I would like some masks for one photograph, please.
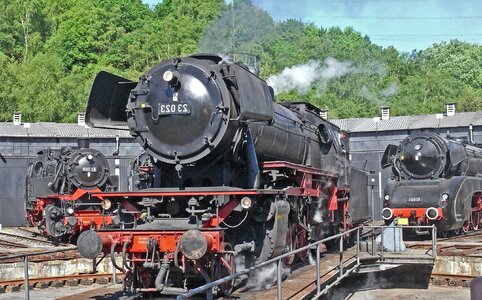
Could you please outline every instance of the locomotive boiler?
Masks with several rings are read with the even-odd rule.
[[[401,142],[399,146],[389,145],[384,154],[382,161],[382,167],[392,167],[393,178],[387,182],[384,197],[384,208],[382,212],[382,218],[390,222],[395,218],[399,218],[399,224],[436,224],[441,234],[445,234],[452,230],[459,232],[462,228],[465,232],[471,227],[477,229],[479,224],[482,207],[482,149],[476,145],[465,139],[442,138],[439,134],[423,132],[410,135]]]
[[[126,286],[142,292],[181,293],[203,282],[217,279],[258,262],[263,261],[348,228],[353,221],[349,211],[349,194],[359,192],[350,189],[349,180],[366,180],[366,174],[359,170],[352,172],[347,157],[347,140],[338,127],[320,117],[320,109],[303,102],[276,104],[270,87],[241,63],[225,62],[215,55],[194,55],[162,61],[134,82],[105,72],[98,73],[93,85],[85,119],[91,127],[127,128],[146,151],[133,162],[132,191],[119,193],[98,192],[89,194],[115,203],[127,200],[131,205],[130,213],[136,218],[137,225],[131,229],[86,231],[79,236],[78,247],[82,255],[93,258],[100,253],[122,253],[123,262],[120,266],[113,261],[114,266],[127,273]],[[220,293],[229,294],[232,289],[232,282],[220,286]],[[296,259],[306,260],[306,252],[286,260],[289,265]],[[362,218],[369,214],[358,210],[356,217]]]
[[[28,221],[31,225],[36,226],[47,235],[56,239],[60,239],[75,235],[83,227],[88,229],[96,225],[100,225],[99,219],[102,203],[88,203],[86,196],[86,191],[116,190],[118,182],[117,176],[111,176],[107,160],[103,154],[97,150],[89,148],[89,139],[78,139],[78,147],[63,147],[59,149],[47,148],[39,152],[37,157],[29,163],[26,181],[26,208]],[[104,219],[104,223],[110,223],[110,219]]]

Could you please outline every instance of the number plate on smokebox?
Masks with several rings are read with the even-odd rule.
[[[190,114],[191,112],[191,108],[190,104],[186,103],[174,103],[170,104],[160,104],[158,105],[158,109],[159,115],[169,115],[186,114]]]

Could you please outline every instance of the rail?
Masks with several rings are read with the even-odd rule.
[[[277,299],[282,299],[282,289],[281,285],[282,279],[282,269],[283,259],[303,251],[308,251],[312,249],[316,249],[316,282],[317,292],[312,299],[317,299],[329,290],[333,286],[352,273],[361,265],[360,260],[360,240],[363,233],[364,238],[368,235],[361,232],[365,229],[371,229],[372,247],[372,255],[377,255],[380,251],[380,260],[383,264],[385,260],[384,240],[386,237],[385,229],[393,228],[398,229],[414,228],[419,229],[432,229],[432,243],[431,256],[434,260],[436,256],[436,239],[437,231],[435,226],[381,226],[371,225],[369,226],[360,226],[310,244],[279,256],[249,268],[236,273],[206,284],[197,288],[192,289],[188,292],[181,295],[177,296],[176,300],[183,300],[193,296],[202,292],[206,292],[206,299],[213,299],[213,288],[227,282],[274,263],[277,263]],[[320,278],[320,267],[321,263],[320,250],[321,244],[339,238],[339,270],[337,279],[322,290]],[[5,260],[19,258],[23,258],[24,266],[24,281],[25,299],[30,299],[29,290],[29,280],[28,269],[29,257],[54,253],[72,250],[77,250],[77,247],[63,247],[58,249],[39,252],[25,253],[0,257],[0,261]],[[345,270],[343,255],[346,248],[342,237],[350,235],[356,231],[356,264],[349,269]],[[380,235],[382,249],[375,248],[376,243],[375,238],[376,235]],[[381,233],[376,233],[376,229],[381,229]],[[394,229],[394,242],[396,239],[396,234]],[[402,235],[399,233],[399,239],[402,240]]]
[[[25,295],[24,299],[28,300],[30,299],[29,288],[29,284],[28,265],[29,261],[28,258],[32,256],[35,256],[49,254],[66,251],[73,250],[77,250],[77,247],[63,247],[58,249],[38,252],[27,253],[5,256],[0,257],[0,261],[4,260],[20,258],[23,258],[24,266],[24,285]]]
[[[372,256],[376,253],[380,252],[380,261],[384,263],[384,248],[383,244],[386,233],[383,232],[388,228],[401,229],[409,228],[428,229],[432,229],[432,250],[431,255],[435,260],[436,254],[436,226],[383,226],[372,225],[368,226],[359,226],[350,230],[315,242],[303,247],[279,256],[244,270],[217,280],[205,284],[205,285],[192,289],[186,293],[177,296],[176,300],[183,300],[206,291],[206,299],[213,300],[213,288],[271,264],[277,263],[277,299],[282,299],[282,269],[283,259],[287,257],[303,251],[308,251],[311,249],[316,249],[316,285],[317,289],[313,299],[317,299],[328,291],[332,287],[337,284],[343,279],[355,271],[360,267],[360,238],[364,229],[371,229],[372,245]],[[335,281],[321,289],[320,272],[320,245],[327,242],[339,238],[339,251],[340,255],[339,262],[339,270],[337,279]],[[356,231],[356,264],[349,269],[345,270],[343,257],[344,249],[344,239],[339,237],[350,235]],[[381,250],[375,249],[375,235],[381,235]],[[379,234],[375,232],[375,229],[382,229]],[[402,238],[400,233],[400,240]],[[367,236],[367,234],[362,235]]]
[[[307,251],[316,248],[316,271],[317,295],[314,297],[317,298],[322,295],[325,290],[321,291],[320,274],[320,245],[334,239],[356,232],[357,240],[357,245],[359,245],[360,234],[363,227],[360,226],[347,231],[316,242],[290,252],[279,256],[254,266],[231,275],[206,284],[200,287],[192,289],[187,293],[177,296],[176,300],[183,300],[205,291],[206,291],[206,299],[213,299],[213,288],[227,282],[274,263],[277,263],[277,299],[282,299],[281,281],[282,277],[282,260],[287,257],[303,251]],[[344,248],[343,239],[341,238],[339,243],[340,257],[339,275],[337,281],[339,281],[355,270],[360,263],[359,258],[359,247],[357,247],[357,265],[349,270],[345,271],[343,267],[343,253]]]

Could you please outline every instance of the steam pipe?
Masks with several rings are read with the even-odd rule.
[[[167,253],[165,253],[162,260],[161,267],[156,277],[155,282],[155,286],[157,290],[157,291],[161,292],[164,290],[165,286],[163,282],[168,270],[169,270],[169,258]]]
[[[124,242],[122,250],[122,255],[123,263],[122,263],[125,268],[130,271],[132,271],[132,269],[129,265],[128,267],[126,253],[127,246],[129,243],[129,241],[125,241],[127,242]]]
[[[124,269],[120,268],[117,264],[115,260],[115,251],[114,251],[117,244],[117,241],[114,241],[111,246],[111,248],[110,252],[112,265],[118,270],[124,273],[125,271]]]
[[[183,271],[184,271],[182,267],[179,265],[178,256],[179,258],[180,245],[179,241],[176,246],[176,248],[174,252],[174,256],[173,259],[175,267]]]
[[[469,124],[469,143],[470,145],[474,145],[475,144],[473,136],[473,124]]]
[[[119,155],[120,145],[120,141],[119,136],[116,136],[115,140],[116,148],[113,153],[113,156],[117,156]]]

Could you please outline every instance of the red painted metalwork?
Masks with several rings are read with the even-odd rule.
[[[149,191],[127,192],[99,192],[89,193],[93,197],[103,198],[136,197],[157,197],[170,196],[174,197],[179,196],[210,196],[231,195],[235,196],[252,195],[270,195],[283,194],[284,192],[280,190],[272,190],[268,189],[258,190],[249,189],[245,190],[241,189],[224,189],[215,190],[207,189],[185,190],[172,189],[165,191]]]
[[[393,217],[397,217],[406,218],[414,217],[423,221],[426,217],[425,213],[426,215],[427,208],[391,208],[393,212]],[[435,208],[438,212],[438,218],[435,220],[439,220],[443,218],[444,214],[442,208]],[[412,212],[416,212],[413,216]]]
[[[230,201],[224,206],[219,210],[219,212],[218,216],[214,216],[204,223],[203,227],[206,228],[215,227],[219,226],[219,224],[223,222],[225,218],[229,216],[234,209],[235,208],[239,205],[239,202],[235,199],[233,199]]]
[[[149,239],[156,239],[158,242],[158,251],[163,252],[174,253],[177,249],[177,245],[179,240],[186,231],[170,231],[166,230],[162,231],[145,231],[124,230],[120,231],[99,231],[97,232],[101,239],[103,244],[104,252],[108,253],[112,245],[115,243],[117,252],[121,252],[124,243],[128,241],[127,252],[130,253],[147,253],[147,243]],[[224,250],[224,230],[201,230],[201,232],[205,237],[208,242],[208,252],[215,253],[220,252]]]
[[[473,196],[472,203],[472,210],[473,212],[478,211],[482,211],[482,193],[478,193]]]
[[[474,230],[478,230],[479,229],[479,225],[482,219],[482,193],[478,193],[473,196],[472,203],[472,209],[471,213],[470,224]]]
[[[89,229],[93,227],[99,229],[106,225],[112,225],[112,217],[107,215],[103,216],[101,210],[77,210],[74,214],[77,220],[77,224],[74,228],[78,229],[73,231],[75,232],[84,228]],[[68,217],[64,217],[64,224],[67,225]]]
[[[43,224],[45,221],[43,216],[43,212],[46,206],[50,204],[54,205],[59,201],[65,200],[66,201],[77,201],[89,193],[96,192],[94,193],[102,192],[98,188],[90,190],[77,189],[72,195],[50,195],[43,197],[39,197],[36,202],[34,209],[30,211],[28,216],[30,223],[34,226],[38,224],[39,222]],[[77,222],[72,229],[72,234],[74,234],[85,229],[99,229],[107,225],[112,225],[112,216],[103,216],[101,209],[93,210],[75,210],[73,216],[76,218]],[[71,216],[65,216],[63,220],[63,224],[68,225],[68,218]],[[99,205],[101,204],[101,199],[98,197]]]
[[[94,193],[98,193],[102,191],[98,188],[97,188],[90,190],[86,190],[78,188],[73,194],[69,195],[62,194],[60,195],[49,195],[45,197],[41,197],[39,198],[50,199],[57,199],[71,201],[79,200],[80,198],[88,193],[90,194]]]
[[[337,195],[338,189],[336,186],[337,185],[332,184],[330,187],[330,191],[328,203],[328,209],[332,211],[333,211],[338,209],[337,199]]]

